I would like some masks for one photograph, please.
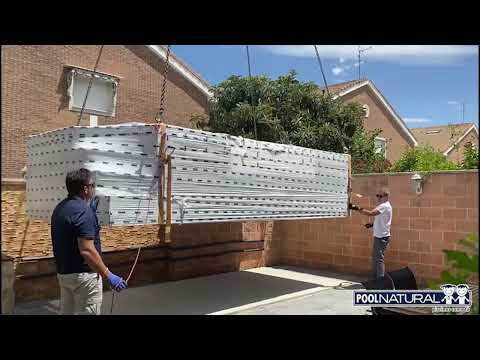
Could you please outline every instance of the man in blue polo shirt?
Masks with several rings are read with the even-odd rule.
[[[120,277],[110,272],[104,263],[101,257],[100,228],[96,212],[97,202],[93,201],[95,190],[95,184],[92,180],[92,173],[86,169],[79,169],[68,173],[66,179],[66,186],[68,193],[68,197],[59,203],[52,214],[51,223],[51,235],[58,279],[61,292],[60,296],[61,314],[99,315],[103,298],[102,283],[102,278],[107,278],[113,290],[120,291],[127,286],[126,282]]]

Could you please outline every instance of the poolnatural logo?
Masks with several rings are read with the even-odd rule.
[[[454,285],[450,284],[443,284],[438,291],[432,290],[354,290],[354,306],[368,306],[391,307],[433,307],[435,311],[439,312],[448,311],[469,311],[472,297],[472,293],[467,284]]]

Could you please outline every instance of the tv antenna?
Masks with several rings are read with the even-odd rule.
[[[371,46],[367,48],[361,48],[360,44],[358,47],[358,65],[359,81],[361,77],[361,61],[362,63],[361,57],[363,53],[373,48]]]
[[[462,107],[462,122],[465,123],[465,108],[467,103],[463,100],[464,101],[449,101],[448,103],[451,105],[461,105]]]

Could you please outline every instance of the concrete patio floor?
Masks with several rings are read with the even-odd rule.
[[[176,281],[160,283],[127,289],[115,295],[113,315],[224,315],[228,314],[249,315],[282,315],[287,314],[308,315],[335,314],[340,315],[367,314],[367,308],[352,306],[353,298],[353,290],[363,288],[360,283],[367,279],[357,276],[285,266],[266,267]],[[54,315],[58,313],[59,300],[53,300],[18,304],[15,309],[15,315]],[[112,292],[105,292],[101,314],[110,315]]]

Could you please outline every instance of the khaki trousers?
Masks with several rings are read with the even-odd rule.
[[[100,315],[101,306],[103,298],[103,286],[102,277],[96,273],[76,273],[72,274],[57,274],[60,288],[60,315]]]

